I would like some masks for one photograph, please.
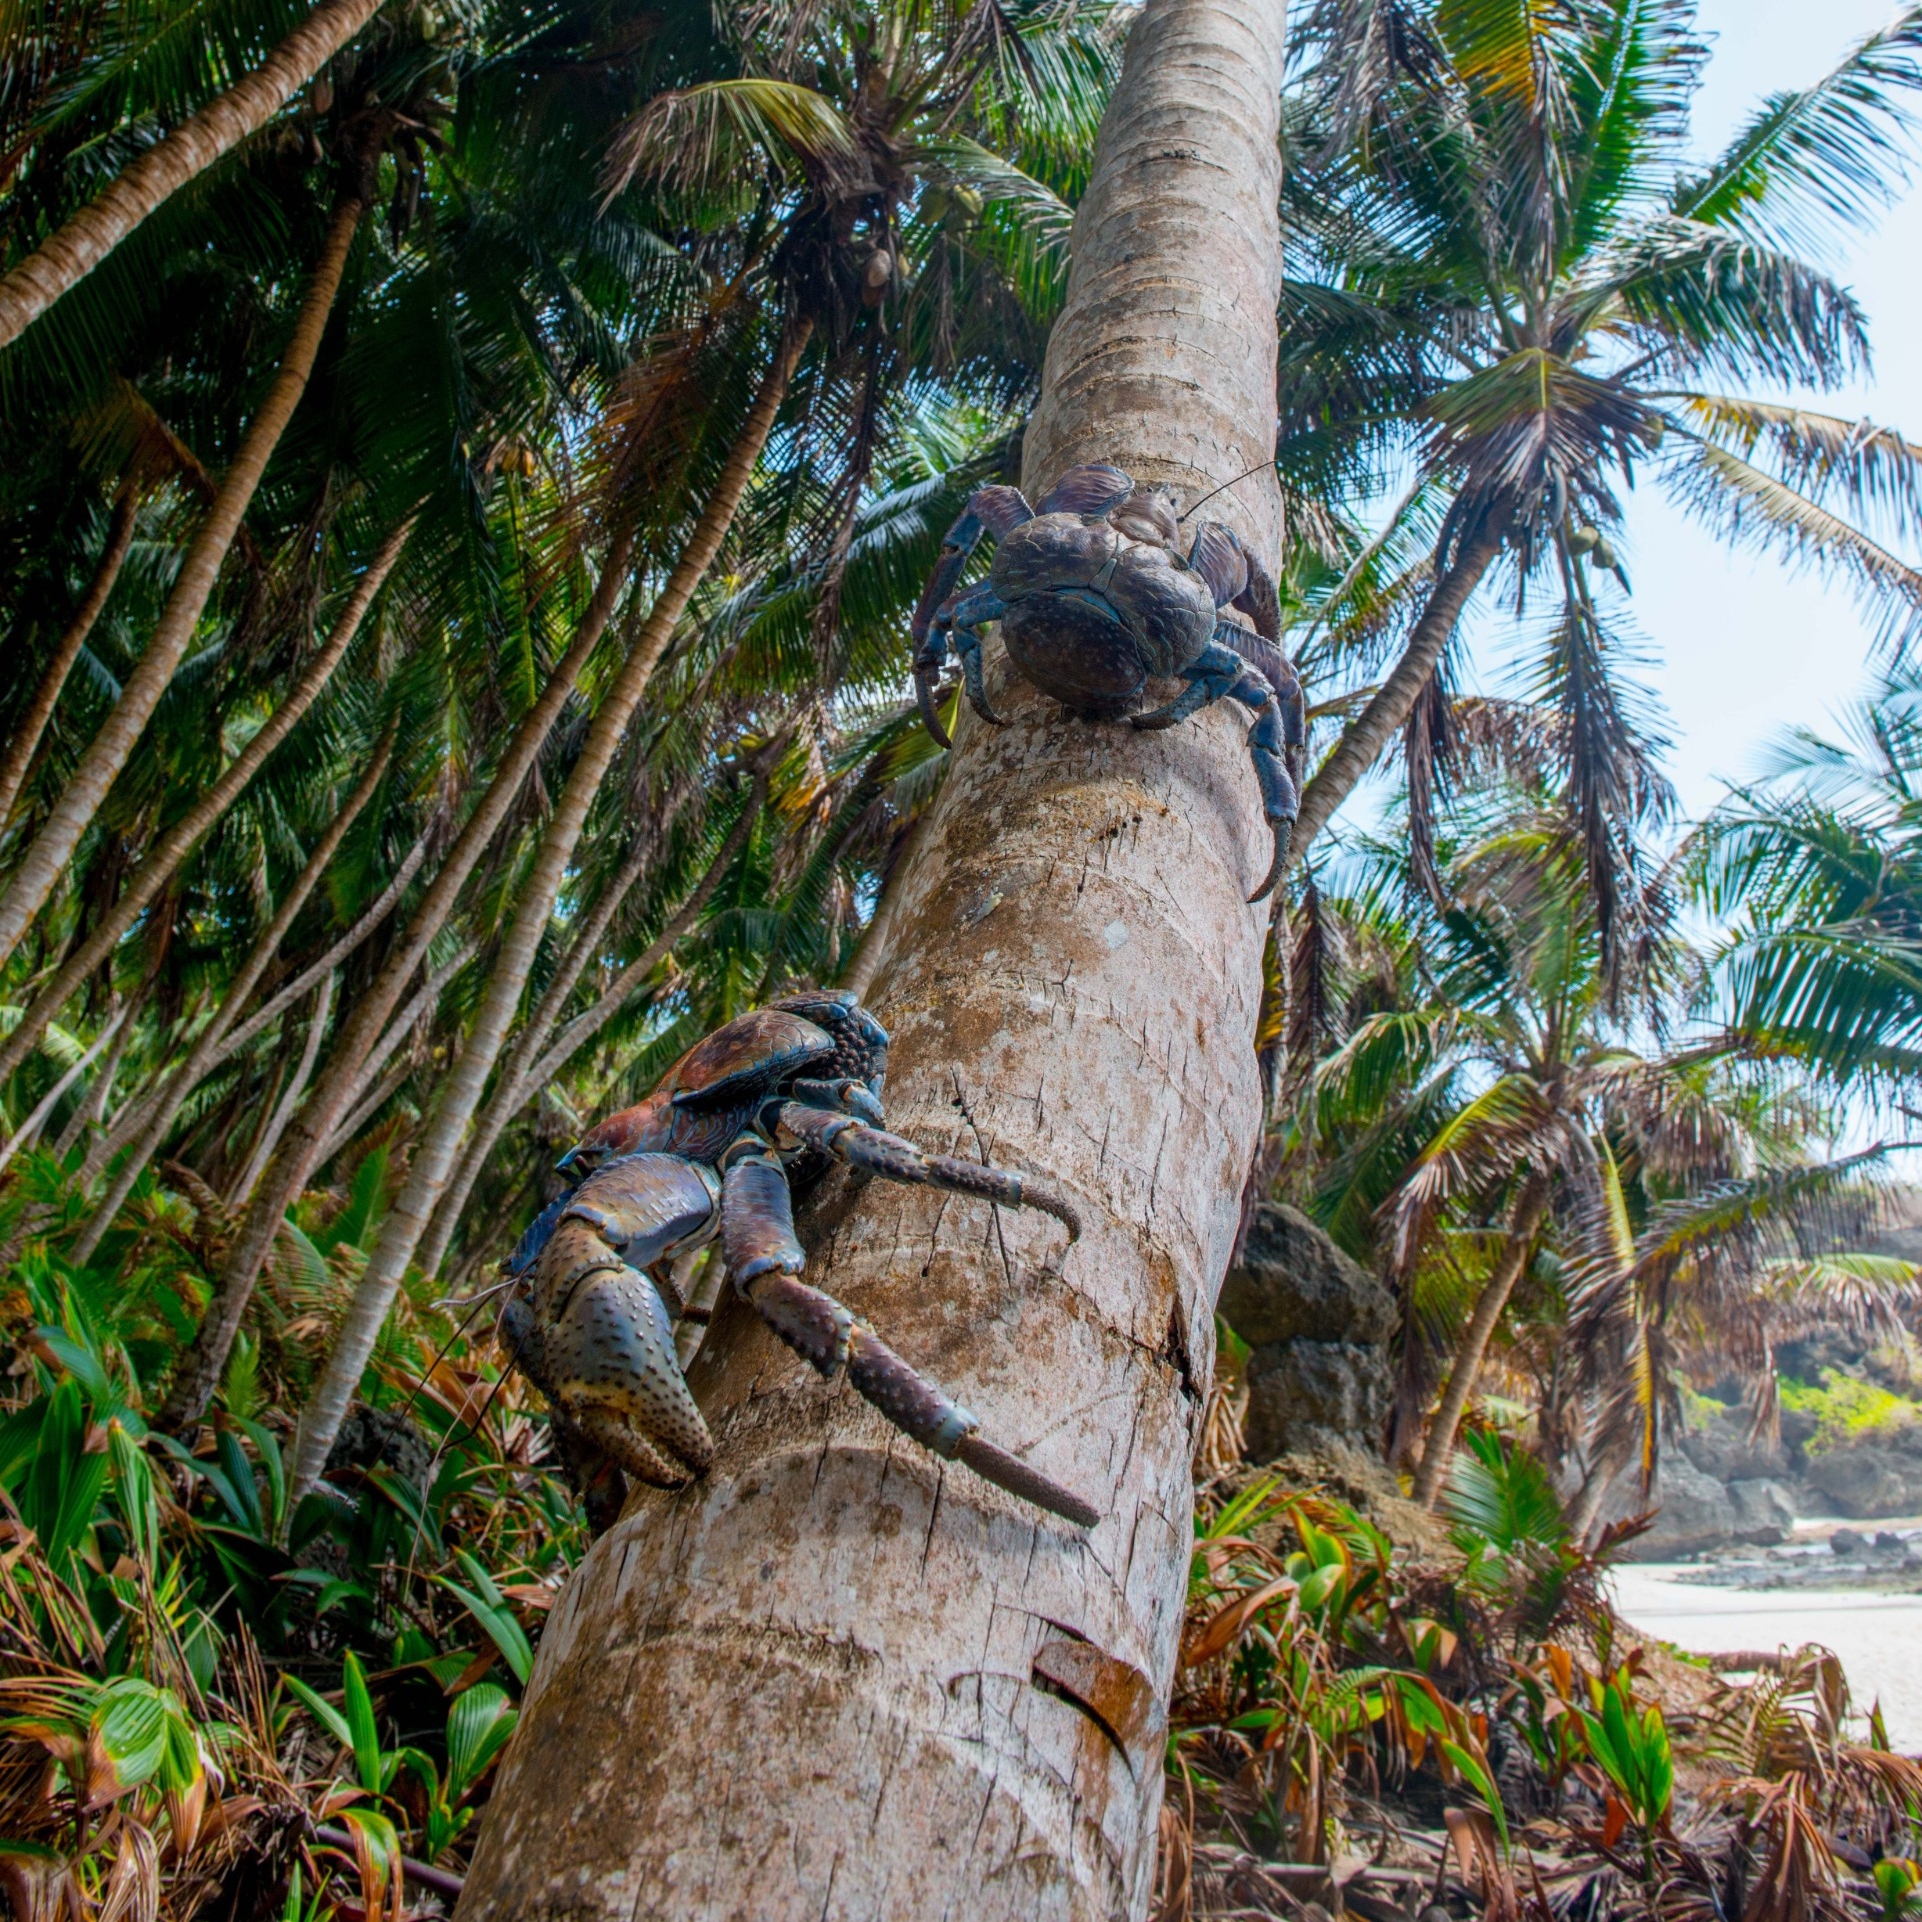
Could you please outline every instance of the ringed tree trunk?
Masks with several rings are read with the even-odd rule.
[[[377,13],[383,0],[326,0],[257,67],[127,166],[99,196],[76,213],[34,252],[0,279],[0,349],[12,342],[170,197],[261,126]]]
[[[595,651],[628,579],[632,537],[621,533],[611,542],[600,576],[569,647],[513,735],[476,807],[437,872],[396,951],[342,1024],[329,1060],[257,1183],[194,1342],[182,1358],[156,1422],[175,1431],[198,1419],[218,1383],[253,1289],[286,1215],[359,1095],[361,1068],[454,907],[463,886],[508,814],[579,677]]]
[[[515,1015],[594,799],[685,608],[721,548],[811,333],[806,320],[788,324],[682,554],[643,621],[627,660],[603,698],[530,868],[475,1016],[424,1131],[411,1150],[407,1181],[389,1210],[322,1372],[302,1411],[291,1475],[291,1509],[318,1480],[409,1262],[427,1229]]]
[[[0,1051],[0,1084],[23,1062],[60,1009],[111,953],[121,938],[170,881],[324,689],[352,643],[365,616],[398,559],[413,524],[409,521],[392,532],[364,571],[324,645],[307,664],[284,699],[236,757],[173,825],[165,830],[92,932],[64,961],[24,1014]]]
[[[1462,540],[1452,560],[1438,580],[1393,669],[1305,787],[1290,849],[1290,864],[1299,862],[1317,835],[1394,740],[1428,684],[1474,590],[1501,552],[1508,518],[1502,510],[1488,510]]]
[[[476,1182],[507,1126],[537,1092],[595,1032],[614,1016],[698,919],[746,839],[765,801],[766,773],[757,776],[739,816],[695,888],[648,945],[595,1002],[564,1029],[561,1041],[549,1046],[561,1012],[608,926],[645,865],[646,847],[621,870],[574,943],[509,1054],[452,1183],[444,1190],[417,1259],[422,1274],[437,1275]]]
[[[0,763],[0,834],[23,786],[39,741],[57,706],[70,671],[109,598],[131,545],[138,505],[138,490],[130,474],[116,492],[103,551],[89,587],[46,667],[29,708],[21,718],[7,744],[4,763]]]
[[[190,642],[267,465],[307,386],[365,204],[347,195],[333,214],[283,358],[189,547],[157,625],[119,697],[0,897],[0,963],[10,956],[51,892],[160,700]]]
[[[195,1039],[179,1068],[161,1076],[150,1098],[131,1116],[127,1151],[106,1192],[75,1244],[73,1260],[82,1265],[89,1261],[150,1160],[165,1138],[180,1107],[210,1067],[246,1001],[273,961],[283,939],[327,869],[346,834],[385,776],[394,741],[390,732],[343,807],[332,819],[209,1021]],[[122,1145],[118,1123],[106,1142],[109,1162]]]
[[[809,1216],[810,1274],[982,1418],[984,1433],[1096,1504],[1105,1519],[1087,1535],[920,1451],[847,1390],[828,1390],[730,1294],[690,1372],[719,1447],[709,1476],[678,1493],[640,1489],[557,1603],[466,1887],[461,1916],[888,1918],[1108,1918],[1143,1914],[1151,1886],[1165,1716],[1191,1555],[1191,1463],[1213,1362],[1212,1316],[1262,1118],[1254,1045],[1266,913],[1247,904],[1271,852],[1240,719],[1220,707],[1157,735],[1076,719],[1013,680],[994,649],[989,686],[1007,727],[963,723],[948,776],[905,867],[872,1002],[896,1042],[886,1087],[891,1126],[931,1147],[1054,1174],[1078,1202],[1087,1228],[1070,1252],[1048,1218],[887,1183],[830,1183]],[[1023,469],[1031,493],[1077,462],[1106,458],[1192,498],[1268,461],[1275,419],[1279,93],[1284,59],[1284,0],[1149,0],[1137,20],[1076,226],[1067,304],[1054,330]],[[1272,562],[1280,505],[1265,469],[1210,503]]]
[[[1477,1300],[1454,1356],[1449,1378],[1430,1428],[1413,1484],[1413,1500],[1433,1509],[1453,1455],[1457,1432],[1479,1376],[1487,1347],[1517,1281],[1525,1268],[1547,1209],[1548,1185],[1538,1176],[1529,1176],[1517,1201],[1501,1256]]]

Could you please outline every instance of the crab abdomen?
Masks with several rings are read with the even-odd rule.
[[[1016,669],[1044,692],[1079,711],[1102,716],[1124,715],[1137,704],[1149,678],[1172,676],[1201,652],[1211,638],[1215,617],[1212,594],[1201,577],[1180,565],[1166,549],[1129,538],[1106,523],[1067,514],[1048,514],[1014,529],[997,549],[992,582],[1007,608],[1001,622],[1002,640]]]

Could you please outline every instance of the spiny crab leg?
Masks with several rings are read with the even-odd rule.
[[[1074,1204],[1048,1184],[1010,1170],[943,1155],[928,1154],[908,1140],[847,1116],[789,1101],[779,1105],[777,1127],[785,1135],[826,1152],[849,1165],[904,1184],[926,1185],[974,1195],[1010,1206],[1026,1206],[1051,1215],[1068,1227],[1070,1243],[1078,1239],[1083,1225]]]
[[[980,1437],[978,1419],[911,1366],[842,1303],[798,1279],[806,1259],[794,1233],[787,1177],[781,1165],[750,1136],[730,1154],[722,1182],[722,1243],[729,1270],[741,1292],[782,1340],[828,1379],[845,1370],[850,1384],[894,1425],[942,1458],[960,1461],[984,1479],[1081,1527],[1092,1527],[1102,1518],[1099,1511],[1031,1466]]]

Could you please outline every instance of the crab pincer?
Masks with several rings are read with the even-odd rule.
[[[839,1375],[912,1439],[1027,1501],[1086,1528],[1101,1519],[1098,1509],[978,1433],[979,1422],[830,1295],[800,1279],[806,1259],[794,1230],[791,1185],[836,1161],[887,1180],[931,1186],[1049,1213],[1079,1236],[1079,1212],[1052,1184],[1018,1172],[927,1152],[883,1126],[887,1033],[849,994],[800,995],[730,1022],[688,1051],[646,1101],[594,1127],[560,1164],[580,1185],[541,1211],[506,1266],[512,1292],[500,1318],[502,1340],[554,1410],[556,1443],[585,1495],[597,1530],[618,1514],[626,1476],[670,1487],[709,1467],[714,1447],[676,1359],[667,1264],[717,1238],[733,1285],[781,1339],[826,1377]]]

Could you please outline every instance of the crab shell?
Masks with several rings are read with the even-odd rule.
[[[1119,718],[1137,707],[1149,679],[1170,677],[1201,653],[1213,636],[1218,614],[1209,583],[1158,539],[1138,538],[1107,518],[1054,511],[1024,522],[999,540],[990,581],[1005,605],[1000,634],[1013,664],[1026,678],[1069,707],[1096,718]]]
[[[859,1080],[878,1095],[885,1076],[888,1035],[851,994],[836,991],[793,996],[735,1018],[700,1041],[678,1060],[644,1102],[608,1117],[587,1132],[560,1165],[601,1165],[613,1157],[643,1152],[669,1153],[716,1163],[763,1101],[801,1076]]]

